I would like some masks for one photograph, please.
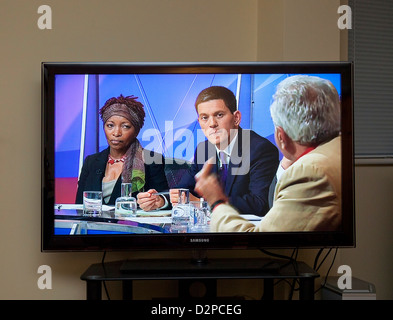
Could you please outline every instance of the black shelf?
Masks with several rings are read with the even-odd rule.
[[[299,279],[299,300],[314,300],[314,280],[320,275],[303,262],[291,261],[276,259],[263,259],[251,258],[247,259],[208,259],[201,261],[182,259],[151,259],[131,260],[92,264],[81,276],[81,280],[86,281],[86,299],[91,300],[100,300],[102,295],[102,281],[121,281],[123,288],[123,299],[133,299],[133,288],[132,281],[137,280],[179,280],[179,299],[192,299],[187,288],[195,281],[205,282],[206,288],[206,298],[216,298],[217,280],[222,279],[264,279],[264,294],[262,299],[274,299],[274,279]]]

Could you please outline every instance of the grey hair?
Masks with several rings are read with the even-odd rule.
[[[297,75],[286,78],[280,83],[274,96],[274,100],[270,107],[271,115],[274,125],[282,128],[291,139],[302,145],[317,145],[336,137],[340,132],[340,99],[336,89],[330,81],[315,76]]]

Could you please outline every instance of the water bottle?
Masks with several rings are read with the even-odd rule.
[[[136,217],[137,205],[136,199],[132,196],[132,183],[122,183],[121,186],[121,197],[117,198],[115,202],[115,217]]]
[[[172,229],[171,227],[173,233],[184,233],[188,232],[188,230],[190,219],[190,214],[189,193],[189,189],[178,189],[179,193],[179,197],[178,204],[173,206],[171,215],[172,221]]]

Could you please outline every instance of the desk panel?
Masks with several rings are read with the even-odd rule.
[[[61,204],[56,204],[54,209],[55,217],[55,235],[62,235],[109,234],[140,234],[185,233],[196,233],[191,228],[180,229],[172,224],[171,210],[159,210],[147,212],[142,210],[137,210],[136,217],[116,217],[114,207],[110,206],[103,206],[103,210],[101,216],[83,216],[83,205]],[[262,217],[247,214],[242,216],[254,223],[258,223]],[[209,227],[203,232],[208,233]]]

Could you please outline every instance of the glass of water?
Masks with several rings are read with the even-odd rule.
[[[102,192],[100,191],[84,191],[83,194],[83,215],[86,216],[101,216],[102,210]]]
[[[171,216],[172,220],[172,224],[171,229],[173,233],[183,233],[188,232],[189,223],[190,219],[190,214],[189,193],[189,189],[178,189],[179,195],[178,204],[173,206]]]
[[[190,204],[190,232],[209,232],[209,225],[210,209],[207,202],[202,199],[199,201],[191,201]]]

